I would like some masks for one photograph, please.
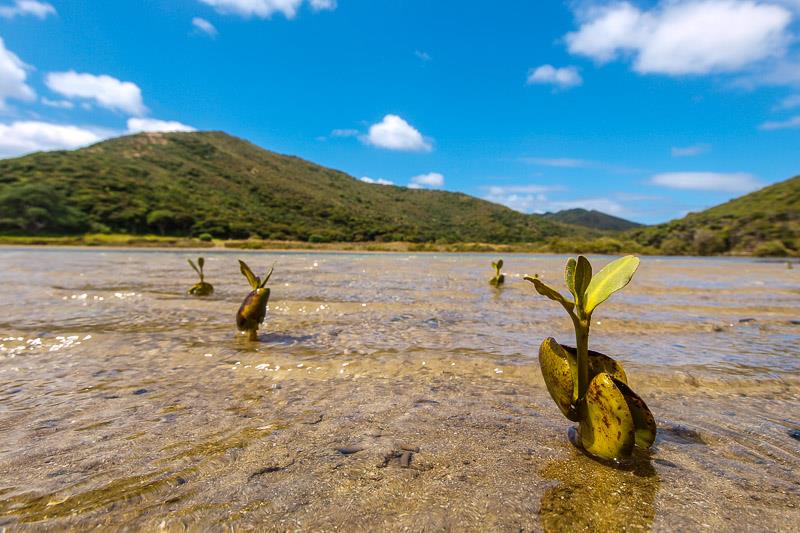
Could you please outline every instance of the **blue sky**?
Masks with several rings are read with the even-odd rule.
[[[717,203],[800,173],[800,0],[523,1],[375,0],[0,0],[0,158],[42,149],[73,148],[125,132],[175,129],[223,130],[275,151],[292,154],[377,182],[461,191],[532,213],[585,206],[646,223],[661,222]]]

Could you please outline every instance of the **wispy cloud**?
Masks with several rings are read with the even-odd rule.
[[[565,190],[563,186],[545,185],[533,184],[529,185],[491,186],[483,187],[490,195],[497,196],[513,194],[539,194],[556,191],[561,191]]]
[[[15,0],[14,4],[9,6],[8,5],[0,6],[0,17],[7,18],[13,18],[19,16],[32,16],[41,19],[43,19],[50,15],[57,15],[55,7],[51,4],[35,0]]]
[[[424,51],[418,50],[417,49],[414,53],[416,57],[425,62],[429,62],[433,59],[431,55]]]
[[[764,183],[751,174],[742,172],[736,173],[701,172],[673,172],[654,175],[650,180],[650,184],[669,188],[686,190],[713,191],[740,193],[746,193],[763,187]]]
[[[792,109],[800,107],[800,94],[794,94],[787,97],[782,100],[775,106],[774,110],[778,111]],[[800,0],[798,3],[800,4]]]
[[[331,137],[352,137],[360,135],[360,131],[356,129],[334,129],[331,133]]]
[[[800,116],[794,116],[794,117],[781,121],[770,121],[763,123],[759,126],[759,129],[768,131],[773,130],[796,128],[800,127]]]
[[[597,165],[593,162],[581,159],[567,158],[553,158],[531,157],[522,158],[523,162],[536,165],[552,167],[569,168],[587,168]]]
[[[609,214],[620,215],[625,212],[625,207],[619,202],[609,197],[595,197],[566,200],[555,200],[550,198],[548,193],[563,190],[560,186],[540,185],[516,185],[512,186],[490,186],[483,188],[488,192],[482,197],[486,200],[504,205],[514,210],[526,213],[538,213],[555,212],[568,209],[579,208],[602,211]]]
[[[360,181],[371,184],[384,185],[395,185],[392,181],[384,179],[378,178],[379,179],[374,179],[367,176],[363,176],[365,177],[360,178]]]
[[[192,20],[192,25],[197,32],[201,33],[213,38],[218,35],[218,30],[212,23],[205,19],[200,17],[194,17]]]
[[[582,77],[576,66],[570,66],[557,68],[549,64],[545,64],[529,71],[527,79],[527,84],[532,85],[536,84],[543,85],[552,85],[559,89],[568,89],[582,85],[583,81]]]
[[[61,109],[73,109],[75,106],[73,102],[66,100],[52,100],[45,97],[41,97],[41,103],[46,106],[49,107]]]
[[[139,118],[132,118],[127,121],[128,133],[151,132],[186,132],[195,131],[195,128],[176,121],[167,121],[155,119]]]
[[[672,147],[671,151],[672,157],[687,157],[696,156],[710,151],[712,147],[708,144],[704,144],[700,143],[702,144],[698,144],[682,147]]]
[[[269,18],[276,13],[281,13],[287,18],[291,19],[295,17],[304,0],[198,0],[202,3],[212,7],[221,14],[231,14],[246,17]],[[332,10],[336,8],[337,4],[335,0],[309,0],[309,4],[313,11]]]

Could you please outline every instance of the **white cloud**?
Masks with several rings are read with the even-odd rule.
[[[0,37],[0,110],[6,107],[6,100],[10,98],[28,101],[35,99],[35,93],[31,87],[26,83],[28,66],[19,59],[19,57],[5,47],[4,41]]]
[[[45,97],[41,97],[41,103],[46,106],[49,107],[63,109],[72,109],[75,107],[73,102],[66,100],[52,100]]]
[[[796,116],[783,121],[772,121],[766,122],[760,125],[758,129],[765,130],[774,130],[796,128],[800,128],[800,116]]]
[[[656,7],[644,11],[629,2],[616,3],[608,6],[590,9],[582,14],[582,23],[579,29],[565,35],[570,53],[587,56],[601,62],[607,62],[621,56],[632,56],[634,70],[640,73],[655,73],[672,75],[703,74],[714,72],[734,72],[759,61],[782,56],[791,38],[789,28],[793,15],[785,7],[756,0],[662,0]]]
[[[671,152],[672,157],[687,157],[696,156],[710,151],[711,147],[710,145],[701,143],[689,146],[681,147],[672,147]]]
[[[567,89],[582,85],[583,80],[577,68],[572,66],[557,68],[547,64],[530,71],[527,80],[527,84],[544,84],[553,85],[562,89]]]
[[[412,177],[409,184],[409,188],[422,188],[426,187],[435,188],[439,188],[443,187],[445,180],[443,175],[435,172],[424,174]]]
[[[416,50],[414,53],[416,57],[423,61],[427,62],[432,60],[432,56],[427,53],[427,52],[419,50]]]
[[[395,184],[391,181],[384,179],[373,179],[369,177],[365,176],[360,179],[360,181],[371,184],[384,185],[393,185]]]
[[[144,105],[140,88],[132,82],[122,81],[107,75],[94,75],[69,71],[50,73],[46,76],[45,82],[49,89],[68,98],[82,98],[95,101],[98,105],[113,110],[122,111],[132,115],[143,115],[147,110]]]
[[[336,137],[352,137],[357,136],[360,134],[359,130],[353,129],[335,129],[331,132],[331,136]]]
[[[369,129],[368,135],[361,140],[374,146],[391,150],[406,151],[428,152],[432,150],[432,145],[424,138],[420,132],[399,116],[390,114],[385,116],[381,122],[373,125]]]
[[[18,121],[10,124],[0,124],[0,157],[16,156],[37,151],[60,149],[72,149],[98,142],[103,137],[97,132],[76,126],[55,124],[35,121]]]
[[[792,109],[800,107],[800,94],[795,94],[787,97],[782,100],[775,108],[777,110],[783,110]]]
[[[746,193],[760,188],[765,185],[754,176],[748,173],[687,172],[674,172],[658,174],[649,179],[651,184],[675,189],[730,192],[737,193]]]
[[[599,197],[600,198],[589,198],[570,201],[554,201],[548,202],[548,206],[547,211],[554,212],[570,209],[582,208],[582,209],[599,211],[607,214],[618,215],[624,213],[624,207],[619,203],[611,199]]]
[[[247,17],[255,16],[262,19],[271,17],[275,13],[281,13],[286,17],[290,19],[295,17],[299,8],[303,3],[304,0],[199,0],[199,1],[216,9],[219,13],[226,14],[232,14]],[[335,9],[337,4],[335,0],[309,0],[309,4],[313,11],[330,10]]]
[[[130,118],[127,122],[127,133],[152,132],[184,132],[197,131],[192,127],[176,121],[166,121],[154,119],[140,118]]]
[[[487,186],[488,194],[484,196],[486,200],[504,205],[514,210],[526,213],[536,213],[555,212],[568,209],[581,208],[600,211],[605,213],[619,215],[624,213],[625,209],[623,205],[609,198],[590,198],[566,201],[552,200],[544,193],[563,189],[556,186],[529,185],[525,186]]]
[[[328,10],[334,10],[337,6],[337,0],[310,0],[310,4],[311,8],[315,11]]]
[[[515,185],[511,186],[489,186],[485,188],[490,196],[499,196],[513,194],[540,194],[553,191],[563,190],[563,188],[559,186],[541,185]]]
[[[215,37],[218,35],[218,31],[214,25],[206,19],[199,17],[194,17],[192,20],[192,24],[195,29],[199,32],[203,33],[211,37]]]
[[[35,0],[15,0],[14,4],[10,6],[0,6],[0,17],[7,18],[13,18],[17,16],[22,16],[29,15],[40,19],[44,19],[49,15],[57,15],[54,6],[48,3]]]

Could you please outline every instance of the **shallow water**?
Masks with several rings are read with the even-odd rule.
[[[571,344],[571,324],[559,306],[535,294],[522,275],[535,273],[560,286],[564,256],[506,255],[507,287],[500,292],[489,287],[491,257],[483,255],[203,252],[215,296],[195,299],[184,293],[196,280],[183,251],[0,248],[0,526],[61,529],[129,525],[136,529],[220,529],[227,525],[248,529],[391,529],[662,530],[794,531],[800,519],[800,267],[789,271],[784,263],[739,259],[645,259],[632,285],[596,311],[590,346],[622,360],[632,385],[655,413],[659,432],[653,451],[626,470],[610,469],[578,453],[565,438],[569,424],[546,394],[535,355],[546,335]],[[234,315],[248,288],[235,260],[241,256],[258,272],[277,261],[268,318],[259,343],[249,343],[234,332]]]

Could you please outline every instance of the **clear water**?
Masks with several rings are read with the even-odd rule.
[[[288,529],[517,529],[794,530],[800,517],[800,268],[788,270],[785,263],[738,259],[645,258],[634,282],[595,313],[590,346],[624,362],[631,384],[655,413],[660,432],[652,453],[627,470],[613,470],[581,455],[565,438],[568,425],[544,390],[536,358],[539,343],[548,335],[571,344],[571,324],[559,306],[535,294],[522,275],[535,273],[560,286],[564,256],[506,255],[507,287],[499,292],[488,285],[493,257],[483,255],[205,252],[207,280],[217,289],[211,298],[192,298],[185,292],[197,279],[185,260],[198,254],[184,251],[0,248],[0,525],[57,529],[120,526],[169,529],[234,527]],[[235,259],[242,257],[258,272],[276,262],[269,313],[258,344],[249,342],[235,333],[234,314],[249,289]],[[419,451],[402,460],[406,448]]]

